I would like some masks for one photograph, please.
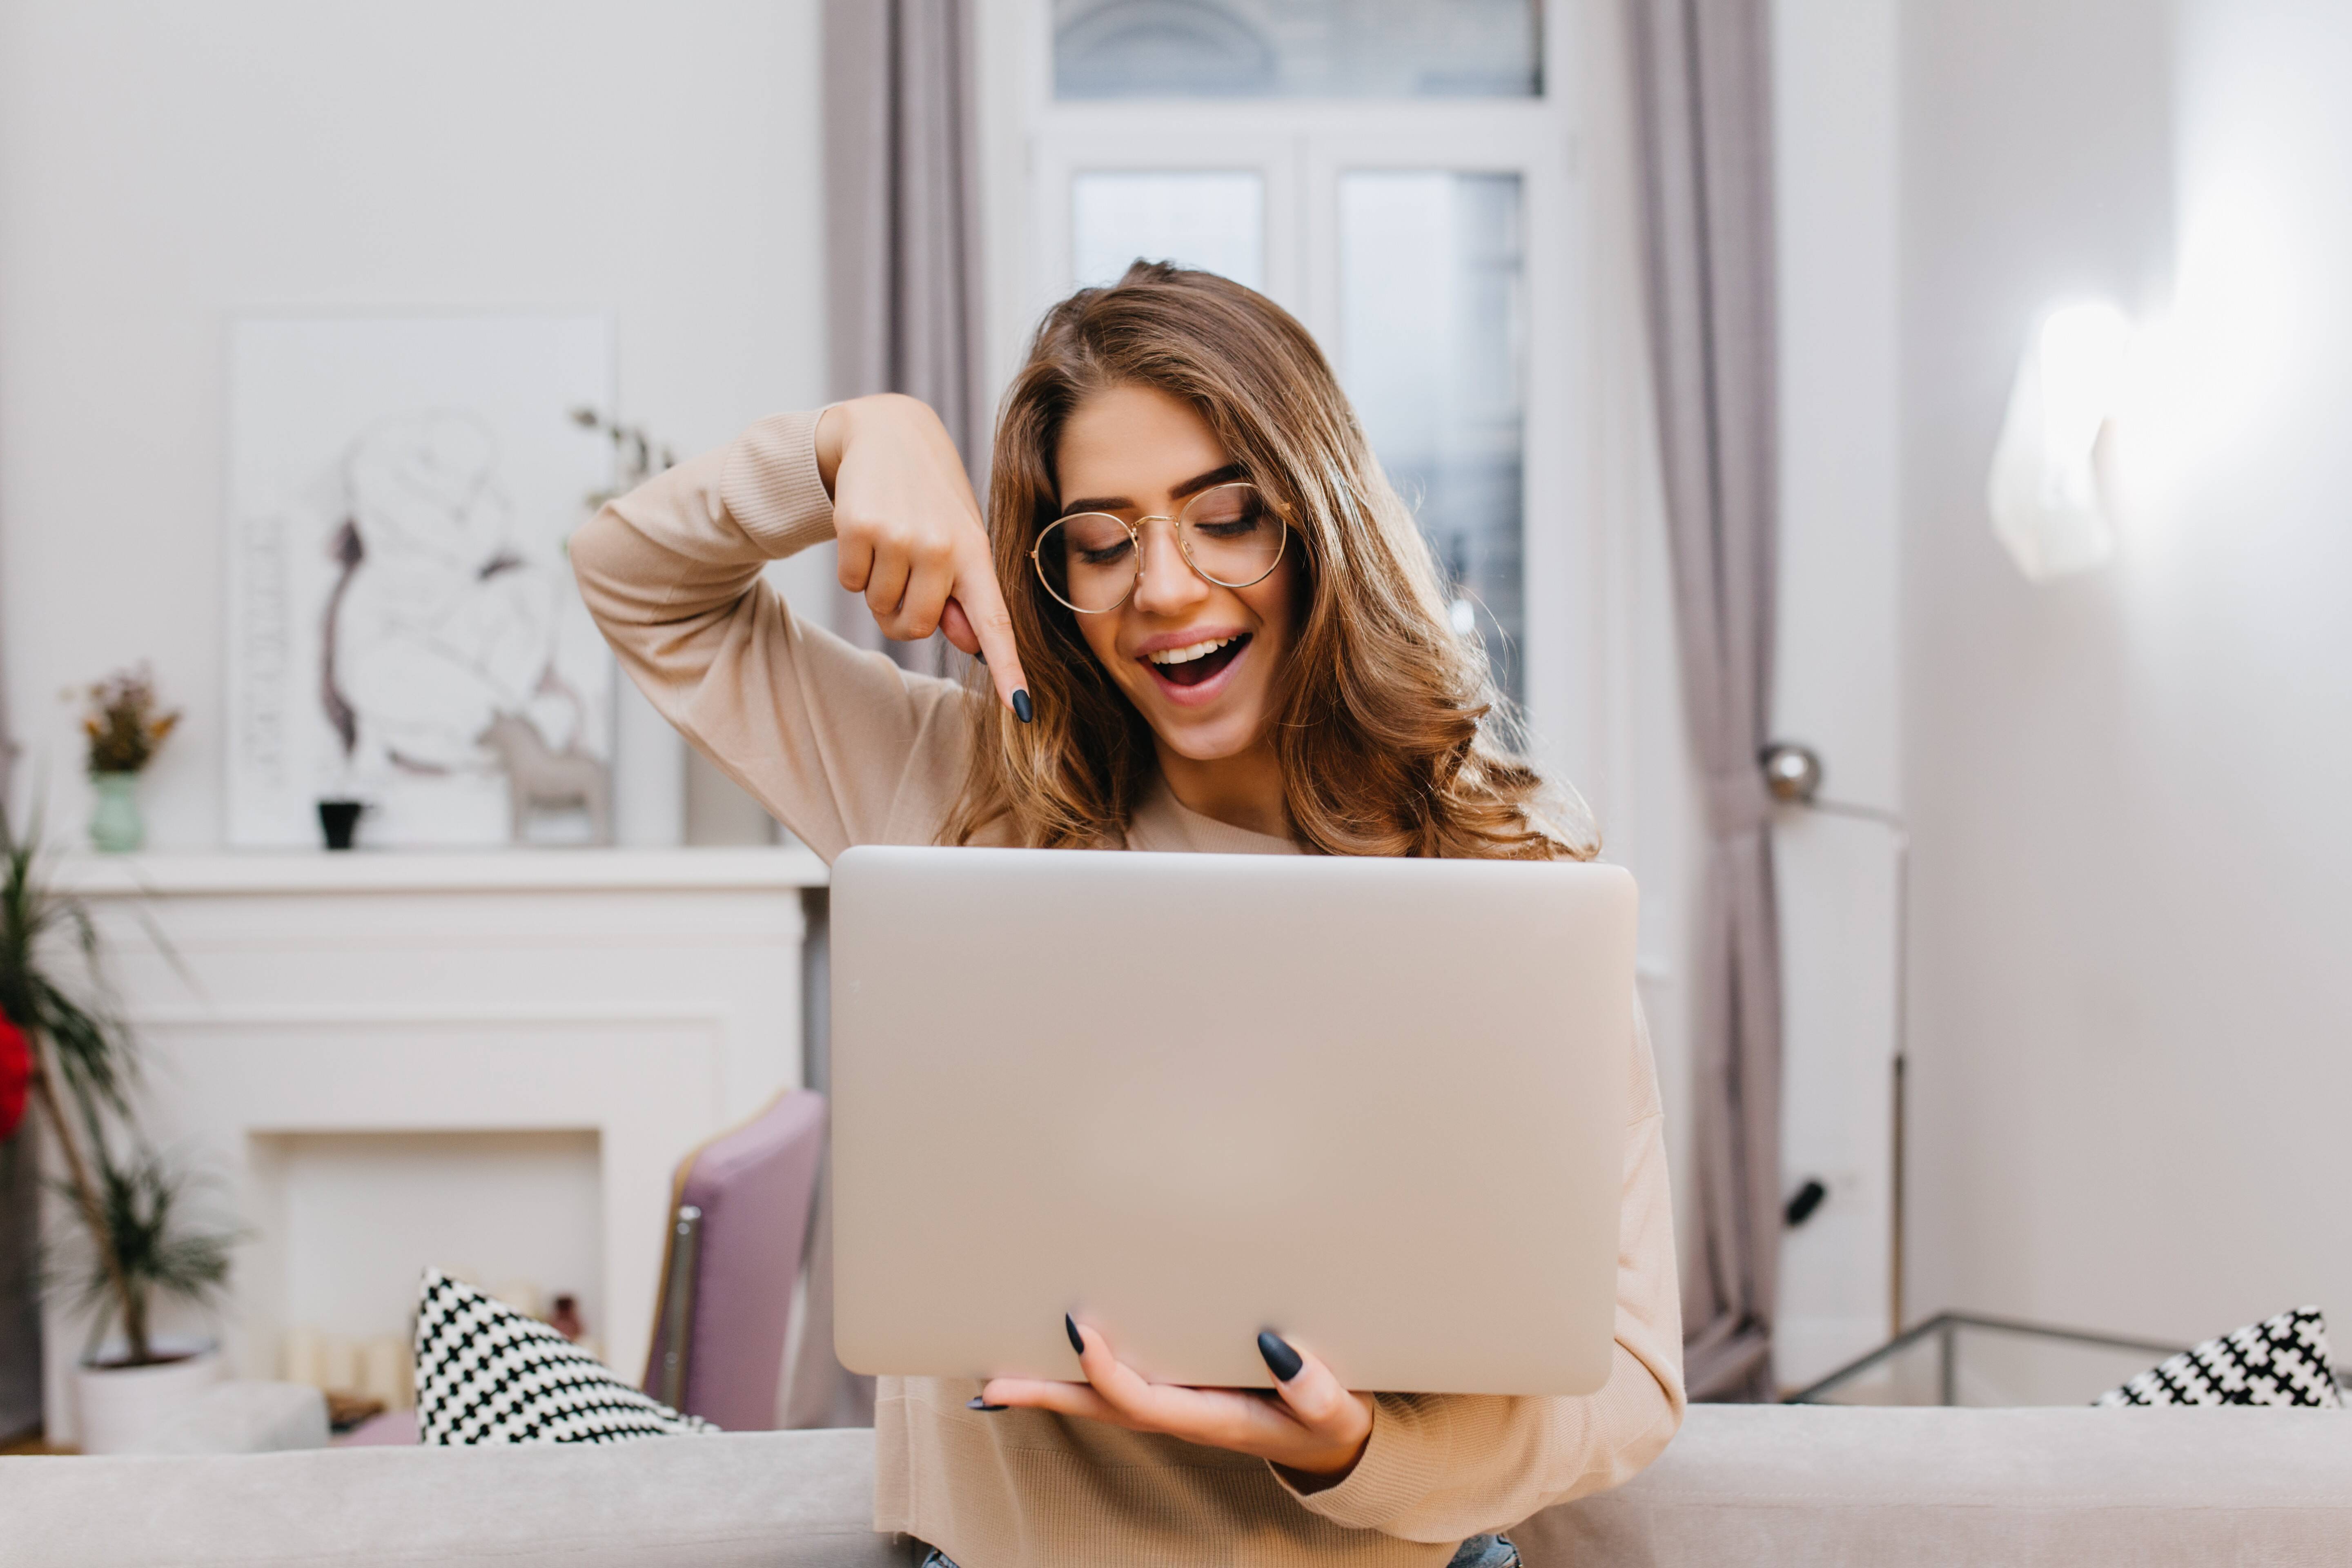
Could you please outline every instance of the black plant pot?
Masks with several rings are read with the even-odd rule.
[[[316,806],[327,849],[348,850],[352,848],[357,822],[365,808],[364,803],[353,800],[320,800]]]

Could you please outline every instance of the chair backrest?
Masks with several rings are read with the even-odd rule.
[[[648,1393],[728,1431],[772,1429],[793,1301],[810,1221],[825,1128],[825,1100],[814,1090],[784,1092],[753,1120],[698,1147],[677,1167],[654,1336],[644,1386]]]

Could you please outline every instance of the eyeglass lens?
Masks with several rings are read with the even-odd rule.
[[[1285,526],[1254,484],[1234,483],[1213,488],[1189,500],[1177,519],[1178,542],[1193,572],[1211,582],[1226,587],[1246,587],[1265,578],[1279,562],[1286,536]],[[1034,558],[1047,590],[1070,607],[1087,614],[1116,609],[1132,593],[1140,574],[1137,533],[1123,519],[1097,511],[1058,519],[1041,533]]]

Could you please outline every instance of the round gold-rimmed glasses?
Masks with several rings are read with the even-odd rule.
[[[1149,514],[1129,521],[1111,512],[1088,511],[1058,518],[1041,531],[1029,554],[1041,583],[1058,602],[1081,614],[1105,613],[1124,605],[1141,579],[1141,527],[1153,521],[1171,521],[1186,564],[1206,582],[1230,588],[1245,588],[1265,579],[1280,563],[1289,532],[1269,499],[1252,482],[1235,481],[1212,487],[1190,498],[1176,515]]]

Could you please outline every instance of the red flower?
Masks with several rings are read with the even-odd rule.
[[[0,1141],[13,1135],[24,1116],[32,1066],[31,1044],[25,1033],[4,1014],[0,1014]]]

